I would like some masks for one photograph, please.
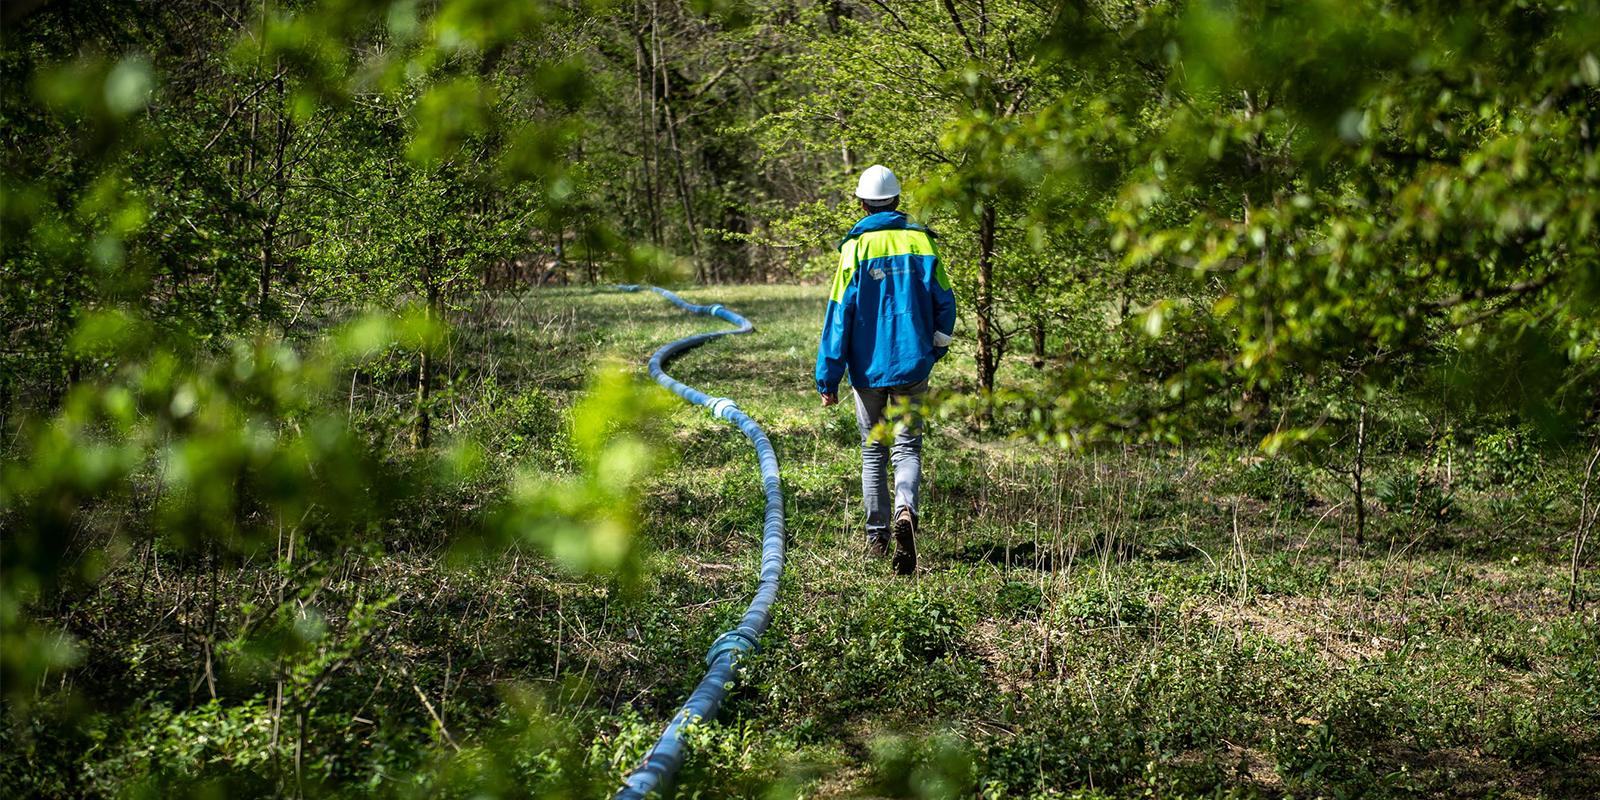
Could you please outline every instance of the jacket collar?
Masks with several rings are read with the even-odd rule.
[[[883,230],[915,230],[924,232],[936,237],[934,232],[925,227],[912,222],[904,212],[896,211],[889,211],[872,214],[863,218],[854,225],[844,239],[839,244],[840,249],[849,240],[868,232]]]

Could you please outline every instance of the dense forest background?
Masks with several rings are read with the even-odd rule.
[[[1600,2],[844,0],[648,2],[17,0],[0,7],[0,620],[6,793],[40,796],[201,795],[606,794],[678,693],[640,668],[573,666],[572,637],[652,639],[661,671],[687,671],[706,642],[652,601],[690,552],[669,527],[708,508],[733,531],[737,499],[685,476],[706,444],[665,433],[668,406],[629,367],[684,322],[592,291],[614,282],[695,283],[754,304],[786,338],[728,362],[716,380],[758,377],[783,434],[812,443],[802,407],[817,290],[836,265],[833,245],[857,216],[849,191],[864,166],[888,164],[908,189],[904,208],[936,230],[962,306],[958,345],[931,413],[952,440],[950,492],[1005,540],[1002,577],[948,609],[933,590],[906,589],[862,613],[912,626],[877,631],[929,665],[989,652],[968,642],[981,616],[1068,614],[1083,630],[1161,629],[1170,603],[1132,613],[1107,569],[1185,550],[1187,540],[1135,535],[1202,506],[1223,545],[1195,593],[1250,599],[1248,516],[1283,518],[1308,541],[1336,529],[1319,581],[1383,550],[1351,598],[1410,608],[1411,560],[1426,550],[1437,583],[1485,558],[1556,597],[1559,639],[1484,651],[1482,624],[1527,630],[1516,615],[1454,626],[1471,663],[1526,670],[1553,654],[1535,699],[1407,744],[1416,752],[1460,748],[1542,772],[1483,790],[1561,795],[1594,760],[1595,557],[1586,548],[1600,518],[1600,154]],[[879,794],[1119,792],[1438,792],[1445,768],[1384,750],[1400,735],[1288,709],[1288,728],[1237,726],[1165,739],[1132,710],[1108,722],[1094,689],[1071,705],[1025,712],[998,678],[977,724],[941,700],[893,724],[914,738],[871,747],[850,724],[760,717],[762,730],[821,725],[782,741],[711,737],[684,793],[848,792],[815,776],[870,771]],[[849,459],[794,449],[797,518],[837,528],[828,481]],[[801,702],[851,696],[780,649],[759,690]],[[490,631],[465,668],[447,656],[449,618],[527,614],[531,628]],[[1102,508],[1073,524],[1101,557],[1095,593],[1061,571],[1063,509]],[[518,606],[491,577],[524,558],[538,608]],[[1284,783],[1250,783],[1246,768],[1195,772],[1200,763],[1275,758]],[[1071,718],[1114,747],[1037,737],[998,751]],[[1038,584],[1012,578],[1013,537],[1026,528]],[[1117,503],[1070,502],[1063,463]],[[739,594],[745,584],[718,576],[682,588],[697,599]],[[411,716],[351,731],[371,705],[412,708]],[[1157,465],[1210,448],[1210,478]],[[782,763],[740,761],[740,747],[802,753]],[[535,665],[551,680],[531,688],[499,673]],[[805,749],[829,736],[853,743],[823,758]],[[958,663],[939,692],[978,679]],[[1052,543],[1033,505],[1055,503]],[[1407,558],[1399,596],[1380,579]],[[1066,658],[1043,638],[1026,658]],[[1411,645],[1410,617],[1384,629]],[[1171,729],[1210,730],[1173,711]],[[1426,767],[1440,784],[1394,778]]]

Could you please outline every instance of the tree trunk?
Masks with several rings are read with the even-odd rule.
[[[979,249],[978,297],[976,303],[978,352],[977,356],[978,382],[980,392],[987,394],[993,391],[998,359],[993,321],[991,317],[993,302],[993,268],[995,213],[993,205],[985,203],[982,210],[979,232]]]
[[[686,178],[683,153],[676,134],[677,116],[672,104],[670,76],[665,59],[659,56],[661,50],[659,28],[655,23],[653,14],[652,46],[658,55],[656,68],[660,81],[660,92],[663,112],[668,134],[668,143],[673,152],[676,184],[687,228],[689,246],[691,255],[696,264],[697,273],[703,282],[707,276],[707,267],[700,258],[699,234],[693,210],[692,199]]]
[[[684,159],[676,134],[676,116],[669,98],[664,96],[664,108],[668,127],[669,141],[674,153],[676,183],[688,231],[690,251],[698,265],[700,261],[699,232],[692,206],[692,199],[685,176]],[[663,84],[667,84],[667,76],[663,68],[662,77]]]
[[[658,30],[659,2],[652,0],[650,23],[650,43],[649,78],[650,100],[649,117],[651,185],[654,189],[649,198],[652,207],[653,233],[653,243],[659,246],[664,240],[663,220],[660,195],[662,191],[660,131],[660,86],[656,78],[660,65]]]
[[[1365,524],[1366,520],[1364,498],[1364,484],[1363,480],[1364,466],[1365,426],[1366,407],[1363,402],[1359,408],[1356,448],[1356,456],[1353,471],[1354,499],[1356,510],[1357,525],[1356,540],[1358,547],[1364,546]]]
[[[78,371],[78,360],[71,350],[63,344],[68,341],[74,326],[73,300],[74,294],[83,295],[76,271],[68,270],[59,283],[54,321],[54,346],[52,370],[49,379],[50,394],[47,408],[53,411],[59,408],[75,383]]]
[[[258,280],[257,316],[259,321],[266,322],[268,314],[268,305],[273,274],[273,256],[275,233],[273,226],[269,224],[264,229],[260,257],[260,266]]]
[[[276,228],[284,210],[288,186],[286,158],[289,138],[292,129],[284,108],[285,98],[284,80],[280,77],[275,81],[276,97],[275,111],[277,115],[273,148],[272,174],[268,180],[272,188],[272,207],[262,228],[261,262],[258,282],[257,319],[265,323],[270,312],[269,304],[276,263]]]
[[[218,550],[215,540],[209,544],[210,579],[206,634],[204,641],[204,677],[210,697],[214,702],[217,698],[215,671],[215,653],[217,637],[217,617],[219,604],[218,591]],[[238,514],[236,509],[236,516],[243,516]]]
[[[849,13],[841,0],[828,0],[824,4],[824,15],[828,30],[831,35],[839,35],[841,28],[841,18],[849,18]],[[855,154],[849,145],[847,137],[843,133],[848,127],[847,111],[841,111],[839,119],[841,134],[839,142],[841,156],[844,170],[847,175],[856,172]]]
[[[639,6],[635,4],[635,27],[637,90],[636,96],[640,128],[641,158],[640,172],[644,185],[641,198],[647,209],[652,243],[660,244],[660,221],[655,184],[652,179],[652,161],[651,154],[654,149],[655,136],[654,123],[654,70],[646,61],[646,49],[643,23]],[[646,108],[646,87],[649,82],[650,109]]]
[[[432,370],[431,357],[426,346],[420,352],[418,374],[417,415],[412,438],[413,447],[417,449],[426,449],[429,445],[431,437],[431,424],[429,407]]]
[[[9,358],[0,358],[0,436],[7,436],[9,429],[10,412],[12,401],[11,385],[12,381],[11,371],[13,367],[13,360]]]
[[[1593,456],[1589,459],[1580,492],[1578,522],[1574,535],[1569,574],[1569,589],[1567,601],[1569,612],[1575,612],[1578,607],[1578,588],[1582,555],[1587,538],[1600,520],[1600,502],[1591,502],[1591,484],[1593,480],[1597,462],[1600,462],[1600,447],[1597,447]]]
[[[425,342],[420,352],[418,374],[417,415],[413,435],[413,446],[418,449],[428,449],[431,439],[431,386],[434,370],[431,353],[431,343]],[[424,269],[423,276],[427,299],[425,311],[427,320],[431,323],[439,319],[440,292],[437,282],[437,276],[433,268],[434,264],[430,262]],[[429,258],[437,259],[436,255]]]
[[[1035,314],[1032,321],[1033,359],[1033,368],[1042,369],[1046,362],[1046,331],[1043,314]]]

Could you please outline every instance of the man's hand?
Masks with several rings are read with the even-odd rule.
[[[834,393],[821,393],[822,405],[825,407],[833,406],[838,404],[838,395],[835,391]]]

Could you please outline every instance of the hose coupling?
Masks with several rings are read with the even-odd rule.
[[[709,404],[709,409],[712,416],[726,420],[731,421],[731,412],[738,409],[734,401],[725,397],[713,399]]]
[[[706,662],[709,667],[725,652],[732,652],[732,660],[735,664],[744,654],[753,654],[759,650],[758,642],[749,634],[739,629],[735,629],[724,632],[716,639],[707,654]]]

